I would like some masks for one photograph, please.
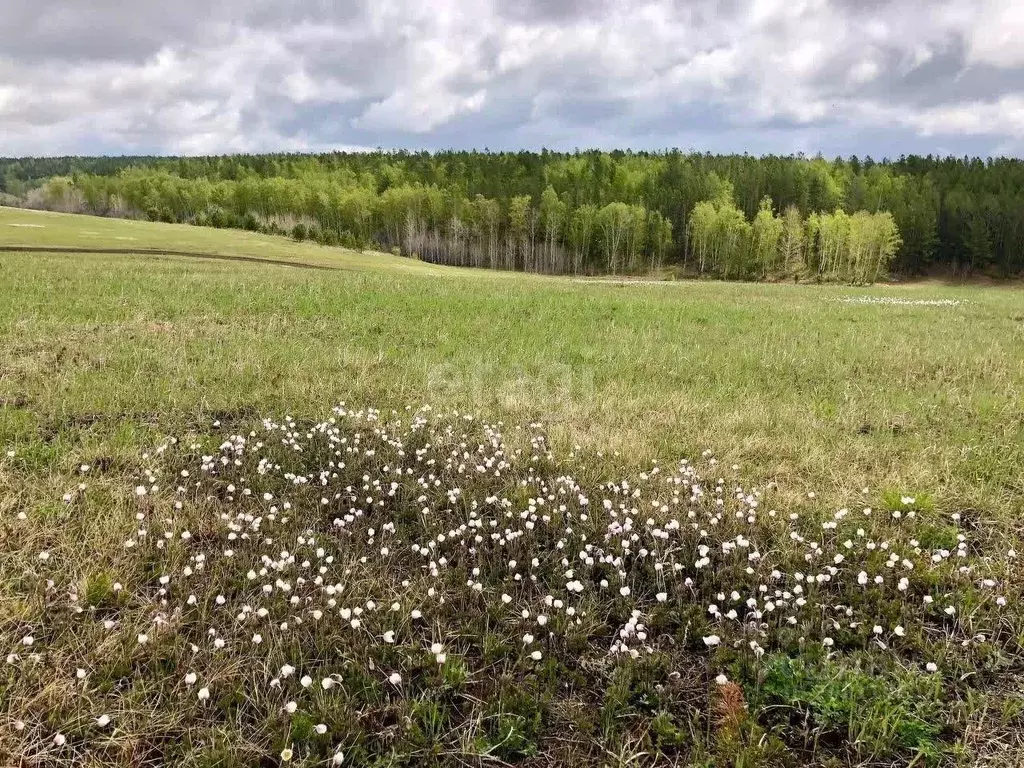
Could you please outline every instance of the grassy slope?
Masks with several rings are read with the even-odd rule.
[[[362,255],[236,232],[0,210],[0,242],[84,243],[83,231],[102,231],[104,244],[129,235],[142,245],[266,255],[369,268],[337,275],[163,258],[7,254],[0,306],[0,397],[29,399],[28,411],[3,411],[6,434],[16,422],[86,414],[162,414],[165,418],[246,407],[314,416],[337,399],[392,406],[429,401],[517,421],[539,418],[550,422],[556,439],[622,453],[625,461],[694,455],[705,448],[800,492],[812,488],[838,501],[866,486],[929,490],[950,507],[961,505],[1008,513],[1022,488],[1018,469],[1024,462],[1024,331],[1020,290],[915,286],[866,290],[835,287],[708,283],[620,286],[467,271],[446,271],[381,255]],[[944,297],[964,300],[959,307],[842,304],[841,297],[866,294],[914,299]],[[9,219],[48,222],[44,229],[6,228]]]
[[[121,249],[145,248],[188,251],[278,259],[351,269],[397,270],[419,272],[436,270],[432,265],[413,262],[386,254],[363,254],[345,249],[296,242],[283,238],[241,231],[97,217],[0,207],[0,245],[48,246]]]
[[[101,456],[133,458],[168,431],[180,432],[244,413],[320,417],[335,401],[391,407],[425,404],[469,410],[513,425],[543,419],[559,449],[577,444],[605,454],[594,474],[638,469],[651,456],[668,462],[709,449],[754,482],[778,481],[781,505],[816,491],[821,515],[866,498],[876,504],[883,488],[932,495],[942,513],[968,509],[994,531],[1018,535],[1024,459],[1024,311],[1019,290],[914,286],[865,290],[837,287],[703,283],[623,286],[529,276],[440,269],[387,256],[357,254],[235,232],[0,210],[0,243],[88,245],[86,232],[100,232],[107,247],[134,245],[317,260],[352,269],[334,273],[164,257],[0,253],[0,399],[0,448],[16,448],[23,470],[0,466],[0,516],[28,506],[47,510],[66,489],[68,472]],[[843,304],[843,297],[864,295],[917,299],[961,299],[957,307]],[[80,522],[82,541],[50,545],[81,548],[81,568],[108,534],[109,520]],[[120,528],[131,527],[130,508],[114,503],[108,512]],[[995,728],[979,708],[965,716],[975,729]],[[42,541],[59,533],[44,521],[38,531]],[[44,228],[5,227],[11,223],[44,223]]]

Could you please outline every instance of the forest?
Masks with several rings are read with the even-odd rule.
[[[907,278],[924,275],[1013,277],[1024,272],[1024,162],[1014,159],[906,157],[893,161],[849,159],[595,150],[583,152],[401,152],[236,155],[204,157],[79,157],[0,159],[0,203],[74,212],[257,230],[357,248],[377,248],[443,264],[569,274],[641,274],[663,272],[744,280],[813,280],[867,283],[888,277]]]

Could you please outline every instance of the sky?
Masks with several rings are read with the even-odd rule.
[[[86,154],[199,154],[274,151],[386,149],[678,148],[691,151],[892,157],[913,153],[1024,156],[1024,0],[367,0],[0,0],[0,156]]]

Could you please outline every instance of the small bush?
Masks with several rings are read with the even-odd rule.
[[[482,746],[484,751],[508,762],[516,762],[537,754],[538,750],[538,742],[542,731],[543,709],[536,696],[529,692],[511,686],[502,692],[490,710],[486,737]]]
[[[241,228],[248,231],[257,232],[260,230],[260,223],[256,216],[251,212],[246,214],[242,217]]]
[[[886,509],[892,512],[898,512],[905,513],[909,511],[931,513],[935,511],[935,501],[929,493],[908,493],[892,489],[888,489],[883,492],[882,499]]]
[[[108,607],[114,604],[117,597],[113,587],[115,582],[113,575],[108,570],[98,570],[92,572],[85,578],[82,591],[85,599],[86,605],[97,608]]]
[[[841,666],[834,661],[813,662],[776,655],[767,662],[763,693],[768,699],[767,704],[779,707],[791,707],[807,720],[818,736],[830,733],[848,735],[850,744],[877,754],[891,754],[900,750],[928,755],[940,755],[938,715],[945,709],[940,678],[897,669],[890,674],[870,674],[860,669]]]
[[[676,749],[685,745],[688,741],[687,734],[677,726],[672,716],[667,711],[660,711],[651,722],[651,729],[655,745],[662,749]]]

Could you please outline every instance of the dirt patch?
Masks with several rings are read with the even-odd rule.
[[[6,246],[0,246],[0,252],[94,254],[173,256],[224,261],[233,261],[284,266],[296,268],[326,271],[344,271],[344,268],[278,259],[239,255],[220,254],[160,249],[136,248],[93,248],[58,246]]]

